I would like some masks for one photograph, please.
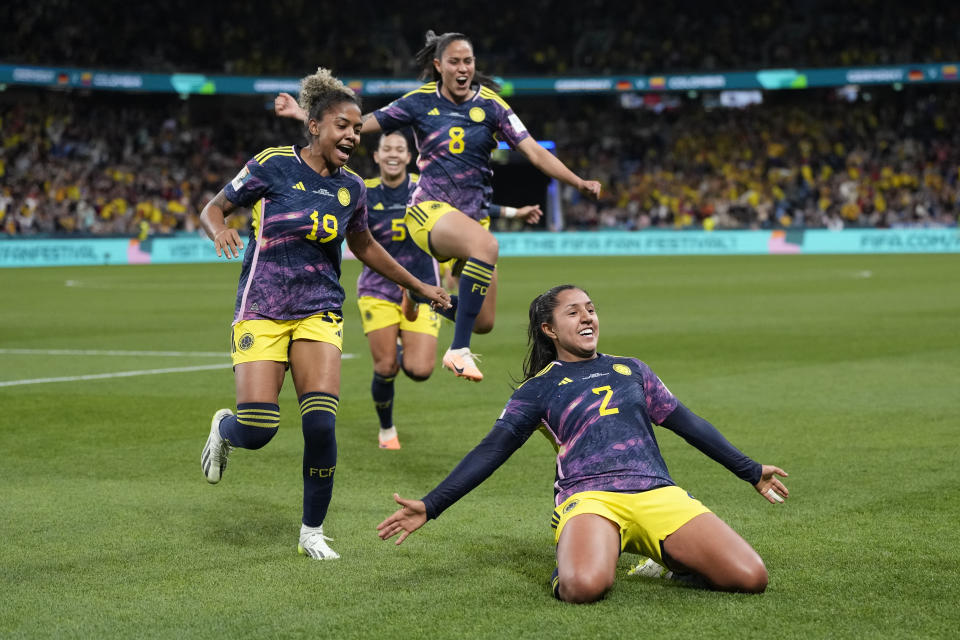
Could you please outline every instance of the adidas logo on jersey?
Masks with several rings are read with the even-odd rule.
[[[440,115],[438,108],[434,107],[436,108],[434,108],[427,112],[427,115]]]
[[[384,210],[385,207],[384,207],[383,203],[378,203],[372,207],[375,210]]]
[[[306,191],[306,190],[302,182],[299,182],[294,185],[293,184],[293,189],[297,190]]]
[[[573,381],[568,377],[564,377],[558,384],[558,386],[564,385],[569,383]]]

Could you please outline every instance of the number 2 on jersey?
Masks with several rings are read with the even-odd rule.
[[[318,241],[324,243],[328,242],[337,237],[338,229],[338,222],[336,217],[331,214],[325,214],[322,220],[323,230],[328,234]],[[306,239],[314,241],[318,239],[317,233],[320,222],[319,213],[315,209],[309,218],[314,222],[310,233],[306,235]]]
[[[609,385],[606,385],[601,387],[593,388],[592,392],[597,395],[605,394],[603,399],[599,408],[599,414],[603,416],[616,414],[620,413],[618,408],[608,408],[607,406],[611,399],[613,394],[613,391]]]
[[[457,154],[462,153],[465,148],[465,139],[464,141],[465,130],[461,127],[451,127],[448,132],[450,137],[449,144],[449,148],[452,153]]]

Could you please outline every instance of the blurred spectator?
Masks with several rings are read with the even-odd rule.
[[[615,96],[512,98],[519,113],[553,114],[553,120],[540,116],[535,137],[555,140],[559,156],[577,172],[599,178],[605,186],[601,202],[584,202],[574,190],[561,190],[567,229],[626,229],[827,228],[955,225],[960,207],[960,134],[952,124],[960,110],[960,91],[950,86],[905,89],[875,88],[851,102],[825,90],[767,92],[764,104],[742,109],[719,108],[715,96],[650,96],[645,108],[621,109]],[[175,97],[96,92],[87,94],[13,88],[0,94],[0,227],[6,234],[118,234],[134,236],[196,230],[199,211],[249,157],[270,145],[302,142],[300,125],[274,117],[262,98],[198,96],[183,101]],[[349,165],[362,175],[375,175],[365,141]],[[235,216],[238,229],[248,221]]]

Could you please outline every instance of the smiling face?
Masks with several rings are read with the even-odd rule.
[[[458,104],[464,102],[472,95],[471,86],[475,73],[475,61],[471,44],[465,40],[453,40],[440,55],[440,59],[434,59],[434,67],[441,76],[442,82],[441,92],[449,99]]]
[[[318,155],[328,168],[334,170],[344,166],[359,143],[362,123],[360,108],[354,103],[349,101],[343,101],[332,105],[325,111],[320,121],[311,118],[308,123],[308,129],[312,137],[311,146],[313,154]]]
[[[411,155],[409,151],[406,138],[401,133],[391,133],[380,138],[378,149],[373,154],[374,162],[379,165],[381,177],[388,184],[399,182],[405,175],[407,166],[411,160]]]
[[[554,342],[559,360],[568,361],[592,360],[596,355],[599,325],[598,317],[593,303],[585,292],[579,289],[573,288],[561,291],[557,296],[557,304],[554,309],[550,323],[545,322],[541,324],[541,331]]]

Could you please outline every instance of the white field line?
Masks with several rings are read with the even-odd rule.
[[[82,381],[126,377],[171,373],[178,373],[227,368],[231,367],[231,363],[220,363],[222,364],[157,369],[115,372],[100,374],[94,374],[48,378],[29,379],[6,381],[0,381],[0,387],[4,387],[35,384]]]
[[[23,355],[66,355],[89,356],[149,356],[172,357],[229,357],[229,353],[225,351],[210,352],[204,351],[161,351],[139,350],[89,350],[67,349],[34,349],[0,348],[0,354]]]
[[[219,363],[217,364],[116,372],[71,376],[0,381],[0,388],[24,385],[95,380],[172,373],[183,373],[228,368],[232,367],[232,363]],[[206,352],[122,351],[68,350],[0,349],[0,353],[58,355],[117,355],[138,356],[142,355],[163,356],[209,356],[224,357],[228,354],[221,352]],[[357,354],[345,353],[340,357],[345,360],[356,358]]]
[[[205,351],[155,351],[145,350],[141,351],[133,350],[88,350],[66,349],[32,349],[10,348],[0,348],[0,355],[67,355],[90,356],[129,356],[186,357],[229,357],[229,353],[224,351],[209,352]],[[343,353],[341,359],[345,360],[355,358],[357,354],[349,353]]]

